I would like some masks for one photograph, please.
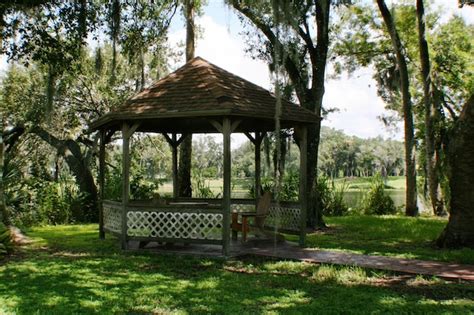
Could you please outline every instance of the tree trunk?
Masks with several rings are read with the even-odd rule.
[[[4,153],[5,149],[3,136],[4,128],[4,116],[3,109],[1,109],[0,116],[0,171],[0,223],[4,223],[5,225],[9,225],[9,217],[7,212],[6,203],[4,192],[4,181],[3,177],[4,169]]]
[[[391,38],[393,48],[396,58],[400,77],[404,122],[405,152],[406,178],[406,206],[405,211],[407,216],[418,216],[416,185],[416,169],[414,145],[414,128],[411,98],[409,90],[409,76],[406,61],[403,50],[404,50],[397,31],[391,14],[386,5],[384,0],[376,0],[383,19]]]
[[[434,215],[443,215],[444,213],[443,203],[440,197],[439,190],[439,177],[436,166],[435,145],[435,136],[434,123],[436,115],[435,114],[436,109],[434,108],[435,104],[432,97],[431,86],[430,63],[430,57],[425,32],[425,24],[424,5],[423,0],[417,0],[416,5],[418,28],[418,35],[420,55],[421,73],[423,84],[424,113],[425,133],[426,174],[427,186]]]
[[[0,223],[2,222],[8,225],[9,221],[6,206],[6,202],[4,194],[4,181],[3,177],[4,169],[4,141],[3,137],[5,117],[4,108],[0,108]],[[5,25],[4,14],[7,9],[0,5],[0,47],[3,47],[3,29]]]
[[[178,187],[179,196],[184,197],[192,197],[191,177],[192,145],[192,135],[190,134],[185,136],[186,137],[183,141],[180,146],[179,158]],[[185,6],[186,32],[186,63],[195,57],[195,36],[194,13],[194,0],[185,0]]]
[[[474,93],[464,106],[462,111],[449,137],[446,154],[447,156],[449,185],[451,193],[449,222],[440,236],[437,241],[438,246],[451,248],[462,247],[467,247],[474,248],[474,159]]]
[[[83,205],[84,209],[83,214],[83,218],[85,221],[98,222],[98,193],[91,170],[84,156],[78,143],[72,140],[61,140],[52,135],[47,131],[39,127],[34,127],[30,132],[35,134],[56,149],[66,162],[70,170],[73,174],[80,191],[83,195]]]
[[[321,0],[315,2],[316,6],[317,42],[314,52],[311,57],[312,63],[312,73],[313,71],[311,90],[311,97],[304,99],[309,102],[304,102],[299,98],[302,106],[314,112],[317,116],[321,117],[323,98],[325,91],[325,73],[327,61],[327,56],[329,44],[329,24],[331,0]],[[321,198],[317,189],[317,166],[319,150],[321,125],[320,119],[308,128],[307,170],[308,169],[307,175],[308,199],[308,212],[307,219],[308,227],[315,228],[319,228],[326,227],[322,213]]]
[[[315,12],[306,12],[310,15],[300,16],[296,18],[301,19],[305,19],[310,16],[316,15],[317,45],[313,41],[313,37],[309,30],[309,25],[306,25],[306,30],[292,24],[301,39],[305,44],[305,48],[301,59],[306,58],[308,53],[311,64],[312,73],[307,73],[305,69],[300,69],[291,58],[289,53],[280,54],[285,57],[281,61],[292,83],[301,106],[314,112],[316,115],[321,116],[322,104],[324,93],[325,73],[329,40],[329,20],[331,0],[319,0],[315,2]],[[307,156],[307,193],[308,197],[307,202],[308,205],[307,222],[308,227],[313,228],[326,227],[322,215],[317,188],[317,161],[320,138],[321,121],[319,120],[312,125],[308,127]],[[249,19],[263,34],[267,39],[271,50],[280,49],[285,50],[286,48],[274,32],[273,27],[275,26],[266,22],[266,19],[256,13],[250,4],[246,6],[243,1],[233,0],[231,2],[233,7]],[[308,77],[312,77],[311,86],[312,87],[308,88]]]

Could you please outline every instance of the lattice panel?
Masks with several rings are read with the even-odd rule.
[[[265,226],[293,231],[299,231],[300,227],[300,209],[295,207],[288,207],[272,205],[269,210],[269,214],[265,221]]]
[[[121,233],[122,216],[121,211],[122,213],[122,208],[120,207],[104,204],[103,205],[103,211],[104,227],[110,231],[118,233]]]
[[[184,209],[179,212],[153,211],[131,211],[127,213],[127,236],[179,239],[191,239],[214,240],[222,240],[223,215],[220,213],[201,213],[191,212],[197,210],[186,210]]]

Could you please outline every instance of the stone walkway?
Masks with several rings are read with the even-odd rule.
[[[412,274],[431,275],[444,278],[474,281],[474,265],[467,265],[409,259],[404,259],[382,256],[374,256],[342,252],[300,248],[290,244],[286,244],[271,248],[255,247],[247,249],[247,253],[252,255],[277,258],[297,260],[315,263],[321,263],[341,265],[351,265],[366,268],[386,270]]]

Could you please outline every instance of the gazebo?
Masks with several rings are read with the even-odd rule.
[[[254,84],[208,62],[200,57],[196,57],[174,72],[127,100],[121,107],[102,116],[90,125],[91,131],[100,131],[99,176],[100,198],[99,237],[104,239],[106,231],[118,235],[123,249],[128,249],[128,240],[191,243],[220,244],[225,257],[229,254],[230,240],[230,212],[254,209],[256,200],[244,199],[231,199],[231,134],[236,132],[245,134],[255,146],[255,192],[260,185],[261,164],[260,159],[261,143],[267,132],[275,130],[276,98],[268,91]],[[178,147],[186,135],[195,133],[223,133],[223,199],[212,199],[178,198],[177,191]],[[162,133],[172,149],[173,173],[173,198],[164,202],[130,200],[129,176],[130,172],[130,140],[134,132]],[[291,203],[272,203],[265,226],[299,234],[301,246],[305,243],[306,209],[306,168],[307,126],[319,119],[314,113],[286,100],[281,100],[280,128],[294,128],[299,140],[300,156],[300,178],[299,201]],[[111,138],[112,134],[120,130],[122,134],[122,202],[104,200],[105,145]]]

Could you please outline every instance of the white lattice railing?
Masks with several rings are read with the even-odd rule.
[[[127,207],[127,236],[136,238],[199,240],[222,241],[223,215],[221,208],[221,200],[208,200],[209,204],[205,206],[192,207],[186,206],[137,206],[131,205]],[[265,222],[265,227],[290,232],[298,232],[300,228],[300,206],[296,203],[285,203],[272,204]],[[120,234],[122,227],[122,204],[118,202],[103,201],[104,228],[108,231]],[[255,204],[254,200],[234,199],[231,204],[231,211],[244,212],[255,211]]]
[[[108,201],[103,201],[103,220],[105,229],[111,232],[117,233],[121,234],[122,214],[123,209],[121,203]]]
[[[268,216],[265,220],[265,226],[282,230],[298,232],[300,229],[300,215],[301,211],[299,206],[293,205],[277,205],[275,204],[270,207]]]
[[[175,208],[141,209],[135,209],[131,208],[127,213],[127,235],[133,237],[138,237],[164,239],[210,240],[222,240],[223,215],[220,209],[217,211],[211,211],[208,209],[195,209]]]
[[[266,227],[274,229],[274,228],[285,231],[292,232],[298,232],[300,229],[300,216],[301,212],[299,204],[295,203],[282,202],[282,203],[278,205],[274,203],[270,206],[269,213],[264,223]],[[255,211],[255,202],[250,200],[233,200],[231,206],[231,211],[244,212]]]

